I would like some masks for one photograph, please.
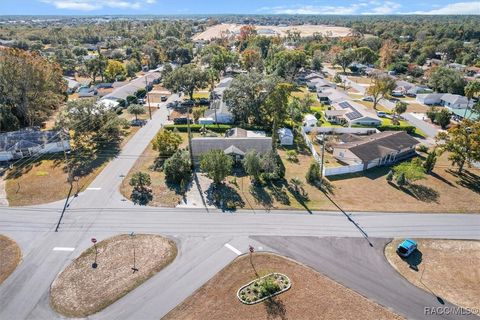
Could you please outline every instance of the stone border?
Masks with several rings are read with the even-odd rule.
[[[292,282],[290,278],[284,274],[273,272],[262,277],[255,279],[244,285],[239,288],[237,292],[237,297],[243,304],[250,305],[256,304],[265,300],[271,298],[284,292],[290,289],[292,285]],[[283,288],[283,289],[275,293],[259,299],[255,301],[249,302],[243,301],[240,296],[240,292],[244,289],[249,286],[253,283],[257,281],[265,278],[270,276],[273,275],[277,275],[285,277],[288,282],[289,282],[287,288]]]

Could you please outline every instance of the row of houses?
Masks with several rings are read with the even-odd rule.
[[[455,94],[445,93],[430,93],[426,94],[418,94],[415,99],[420,103],[427,105],[437,105],[447,107],[451,109],[462,109],[471,108],[474,104],[473,100],[469,100],[467,97]]]

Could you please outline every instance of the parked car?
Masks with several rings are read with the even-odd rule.
[[[369,96],[366,96],[361,99],[364,101],[374,102],[372,101],[374,100],[373,97]]]
[[[132,127],[133,126],[140,126],[140,127],[145,125],[146,124],[146,120],[136,119],[138,120],[133,119],[133,121],[132,119],[130,123]]]
[[[417,242],[411,239],[405,239],[397,248],[397,253],[401,256],[406,258],[407,257],[414,251],[417,249]]]
[[[141,98],[140,98],[137,100],[138,104],[145,104],[145,99]]]
[[[380,117],[387,117],[387,114],[385,112],[381,111],[377,111],[377,116]]]
[[[198,104],[201,105],[209,105],[209,100],[205,98],[201,98],[198,100]]]
[[[404,97],[404,94],[402,92],[398,91],[393,91],[391,94],[392,97]]]
[[[192,100],[186,100],[182,102],[181,105],[184,106],[192,106],[196,103]]]
[[[184,117],[186,118],[177,118],[173,120],[174,122],[174,124],[187,124],[188,122],[188,118]],[[192,124],[192,119],[189,120],[190,124]]]
[[[167,101],[167,96],[163,95],[160,97],[161,102],[163,102]]]

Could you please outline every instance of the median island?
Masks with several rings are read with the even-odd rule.
[[[52,308],[59,313],[68,317],[85,317],[101,310],[113,303],[160,271],[172,262],[177,254],[177,248],[174,241],[158,235],[150,235],[146,234],[130,235],[123,234],[106,239],[87,249],[62,272],[57,277],[51,285],[50,300]]]

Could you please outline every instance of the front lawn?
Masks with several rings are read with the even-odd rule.
[[[22,255],[21,250],[17,243],[11,239],[3,235],[0,235],[0,284],[7,279],[10,274],[14,271],[22,259]]]

